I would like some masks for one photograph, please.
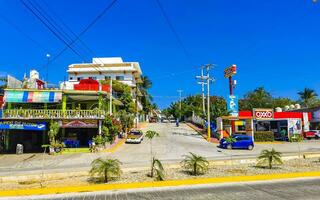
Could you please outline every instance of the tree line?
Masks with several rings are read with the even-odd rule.
[[[247,110],[251,110],[254,108],[276,108],[278,107],[283,108],[290,105],[299,104],[304,108],[316,107],[320,105],[320,100],[315,90],[308,88],[298,92],[299,100],[294,100],[287,97],[276,97],[272,96],[270,92],[263,87],[259,87],[255,89],[246,93],[243,97],[239,99],[239,111]],[[206,114],[207,113],[203,113],[202,104],[202,99],[201,95],[191,95],[181,100],[181,111],[180,108],[180,101],[172,102],[169,107],[163,110],[163,114],[168,117],[172,116],[179,119],[180,115],[183,120],[193,115],[199,116],[205,118]],[[227,108],[227,102],[225,98],[221,96],[210,96],[210,108],[211,118],[214,119],[220,116],[225,116],[229,114]]]

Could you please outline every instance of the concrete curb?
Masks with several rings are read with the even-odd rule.
[[[0,191],[0,197],[9,196],[17,196],[36,195],[55,194],[64,193],[85,192],[89,192],[107,190],[117,190],[130,189],[141,188],[164,187],[172,186],[193,185],[208,184],[219,183],[242,182],[256,181],[267,180],[286,179],[306,177],[320,177],[320,171],[316,171],[314,172],[291,173],[285,174],[269,174],[250,176],[242,176],[224,177],[210,178],[196,179],[174,180],[165,181],[157,182],[146,182],[134,183],[112,184],[103,184],[84,186],[74,186],[49,188],[33,189],[10,190],[4,191]]]

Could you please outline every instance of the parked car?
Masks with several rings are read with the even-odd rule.
[[[234,142],[230,142],[224,138],[220,140],[220,146],[221,148],[232,149],[245,149],[252,150],[254,147],[254,143],[252,139],[252,137],[244,135],[234,134],[236,135],[232,135],[232,139],[233,137],[235,140]]]
[[[316,138],[314,139],[319,139],[320,137],[320,130],[311,130],[303,133],[304,138],[309,139]]]
[[[142,142],[144,136],[142,131],[140,130],[133,130],[131,131],[127,134],[126,143],[136,143],[138,144]]]
[[[162,118],[161,122],[162,120],[162,123],[169,123],[169,120],[166,118]]]

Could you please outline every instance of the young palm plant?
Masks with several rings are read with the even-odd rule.
[[[121,163],[119,160],[115,159],[108,159],[96,158],[91,164],[92,167],[89,173],[90,173],[91,176],[93,176],[97,174],[98,176],[103,177],[105,183],[106,183],[113,178],[119,178],[122,172],[121,171],[120,167]]]
[[[273,148],[270,150],[262,150],[259,156],[258,157],[258,161],[257,165],[267,165],[269,169],[272,169],[273,165],[276,164],[283,164],[283,162],[281,158],[282,156],[280,152],[278,152]]]
[[[186,155],[183,157],[185,157],[183,161],[182,162],[184,168],[188,170],[190,170],[191,174],[196,176],[202,174],[206,173],[208,169],[209,165],[209,163],[206,158],[203,157],[190,152],[190,155]]]
[[[155,179],[158,181],[163,181],[165,177],[164,171],[165,172],[162,164],[161,161],[153,157],[152,165],[152,169],[155,173]]]
[[[158,137],[159,135],[160,134],[155,131],[148,130],[145,135],[145,137],[149,139],[150,141],[150,148],[151,162],[151,166],[150,177],[153,177],[154,175],[154,164],[153,162],[154,160],[153,156],[152,141],[154,137]]]

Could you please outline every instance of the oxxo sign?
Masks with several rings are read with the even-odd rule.
[[[237,68],[236,65],[231,65],[231,66],[225,69],[224,72],[224,77],[227,78],[234,76],[237,72]]]
[[[253,116],[254,118],[260,120],[258,119],[263,120],[268,120],[273,119],[274,115],[273,109],[254,109],[253,112]]]

